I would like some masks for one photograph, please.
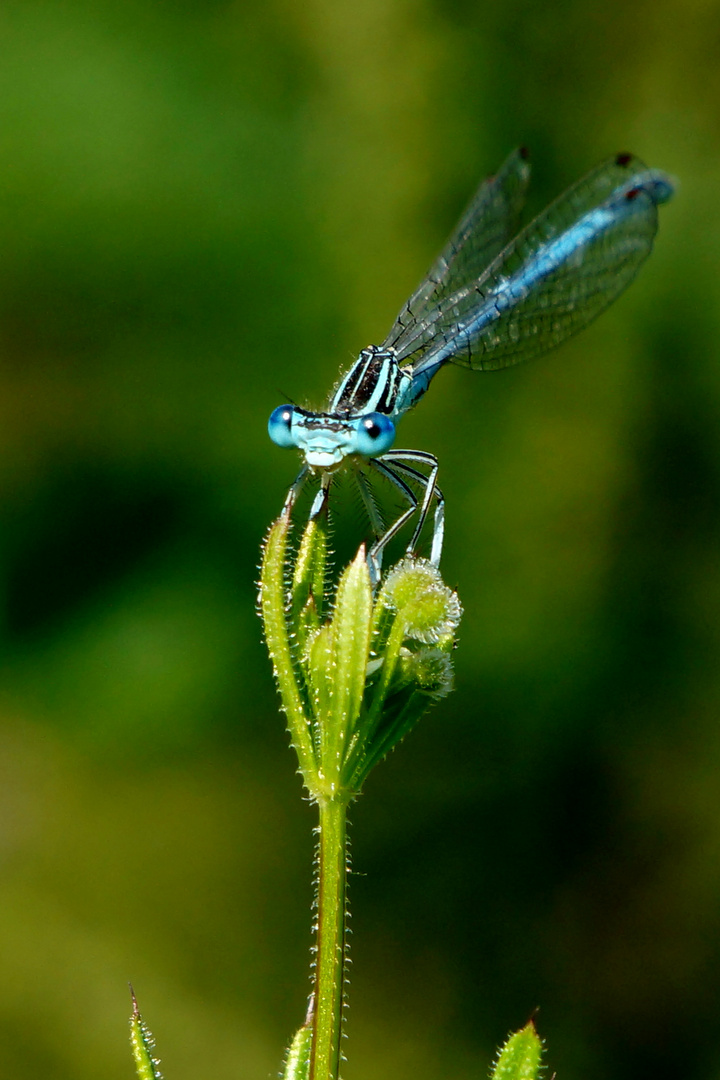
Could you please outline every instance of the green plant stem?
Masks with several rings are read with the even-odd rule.
[[[312,1053],[310,1065],[310,1080],[337,1080],[339,1072],[342,1011],[346,947],[345,937],[346,899],[346,819],[347,805],[345,801],[331,799],[319,801],[318,888]]]

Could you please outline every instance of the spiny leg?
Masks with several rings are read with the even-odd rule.
[[[384,527],[371,486],[365,473],[358,467],[355,472],[355,476],[372,531],[376,539],[380,537],[383,533]]]
[[[332,478],[331,473],[323,471],[319,489],[314,497],[309,514],[309,520],[313,520],[326,510],[328,501],[329,490]],[[299,494],[312,471],[306,463],[302,468],[289,490],[284,503],[282,514],[289,517],[292,513]]]
[[[289,490],[283,506],[283,514],[289,517],[293,509],[298,496],[307,478],[309,471],[309,467],[305,464],[301,469],[295,480]]]
[[[378,548],[378,544],[383,535],[384,525],[382,521],[366,475],[358,470],[355,474],[363,503],[370,521],[371,528],[376,539],[374,544],[370,548],[367,555],[367,561],[373,591],[377,586],[380,580],[382,568],[382,547]]]
[[[319,489],[313,501],[309,515],[309,520],[314,520],[327,506],[329,493],[332,477],[331,472],[323,472]]]
[[[382,560],[384,549],[387,544],[413,515],[417,510],[418,498],[407,483],[391,468],[380,459],[370,459],[370,464],[395,485],[410,504],[409,508],[383,533],[378,538],[368,553],[368,561],[373,587],[378,583],[381,575]]]
[[[444,512],[445,502],[444,497],[436,482],[439,468],[437,459],[432,455],[423,451],[400,450],[390,452],[382,457],[384,461],[390,460],[395,468],[418,483],[424,490],[423,498],[416,526],[408,548],[408,553],[413,554],[428,515],[432,499],[436,499],[430,560],[433,565],[439,565],[442,552],[444,533]],[[429,466],[430,472],[426,474],[407,463],[414,462]]]
[[[411,505],[380,539],[373,549],[373,553],[376,557],[388,542],[404,525],[410,519],[417,508],[418,500],[415,494],[398,473],[402,473],[422,487],[424,492],[417,525],[407,549],[408,554],[413,554],[429,511],[432,498],[436,500],[430,561],[435,565],[439,564],[442,551],[444,532],[444,497],[436,483],[438,468],[437,459],[424,451],[398,451],[383,455],[383,459],[374,459],[371,463],[398,487]],[[408,461],[418,462],[430,466],[430,474],[426,474],[408,464]],[[387,464],[388,458],[395,468],[390,468]]]

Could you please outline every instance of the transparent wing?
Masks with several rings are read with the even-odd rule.
[[[546,352],[588,324],[627,287],[650,252],[657,227],[657,204],[671,197],[673,183],[661,172],[647,169],[639,159],[625,153],[599,166],[556,200],[510,243],[477,279],[438,301],[403,339],[398,360],[409,360],[413,375],[428,379],[446,360],[485,371],[517,364]]]
[[[420,285],[401,310],[385,343],[401,351],[406,341],[413,340],[426,315],[448,297],[474,282],[516,234],[530,176],[530,170],[525,149],[517,149],[508,157],[497,174],[482,182],[441,253]]]

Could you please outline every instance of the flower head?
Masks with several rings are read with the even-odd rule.
[[[296,555],[288,548],[289,518],[283,514],[272,527],[265,547],[260,587],[260,605],[268,645],[303,778],[313,799],[347,801],[358,793],[370,769],[406,735],[432,701],[444,697],[452,688],[451,652],[462,611],[458,596],[443,583],[438,569],[426,560],[407,556],[389,570],[377,596],[373,596],[364,547],[340,576],[333,596],[326,595],[327,547],[324,522],[316,518],[307,525]]]

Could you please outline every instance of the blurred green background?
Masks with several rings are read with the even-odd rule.
[[[720,316],[720,7],[697,0],[507,0],[302,0],[164,0],[6,0],[0,11],[0,484],[3,611],[0,707],[0,1077],[129,1080],[128,979],[158,1039],[167,1080],[249,1080],[273,1075],[307,998],[313,810],[302,799],[254,609],[259,544],[298,464],[266,439],[267,414],[288,398],[321,406],[338,373],[364,345],[381,340],[477,183],[518,143],[530,146],[535,166],[532,211],[608,154],[627,149],[680,177],[678,198],[663,210],[656,251],[630,291],[591,329],[542,362],[491,376],[448,370],[402,428],[399,443],[437,453],[449,510],[443,573],[465,603],[455,692],[370,779],[353,815],[353,958],[346,1080],[466,1080],[483,1076],[496,1045],[537,1007],[551,1067],[564,1079],[720,1078],[717,1019],[720,1002],[720,368],[715,347]]]

